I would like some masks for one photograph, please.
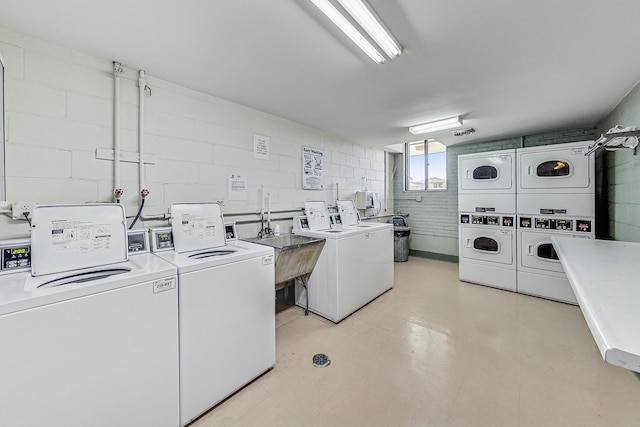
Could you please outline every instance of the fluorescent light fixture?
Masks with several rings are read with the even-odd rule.
[[[400,56],[401,52],[401,48],[371,9],[363,0],[337,0],[345,9],[384,51],[390,58]]]
[[[372,44],[367,41],[364,37],[328,0],[310,0],[317,7],[339,28],[362,50],[374,61],[379,64],[386,62],[385,58],[382,55]]]
[[[409,127],[409,132],[415,135],[433,132],[436,131],[454,128],[462,126],[462,121],[459,116],[449,118],[430,122]]]

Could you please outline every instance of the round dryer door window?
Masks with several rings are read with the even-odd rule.
[[[562,177],[569,176],[571,172],[571,168],[569,162],[562,160],[549,160],[551,161],[546,161],[538,165],[536,172],[538,177]]]
[[[487,165],[476,167],[473,171],[473,180],[493,180],[497,179],[498,175],[498,170],[495,166]]]
[[[536,253],[537,251],[537,257],[547,260],[552,260],[559,261],[559,258],[552,244],[550,243],[540,244],[537,248]]]
[[[487,252],[491,252],[495,253],[499,252],[499,242],[496,240],[489,237],[479,237],[474,239],[473,244],[474,249],[481,251]]]

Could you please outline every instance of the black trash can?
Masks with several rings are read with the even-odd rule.
[[[394,262],[404,262],[408,261],[409,251],[410,228],[406,224],[404,217],[394,217],[388,221],[394,224]]]

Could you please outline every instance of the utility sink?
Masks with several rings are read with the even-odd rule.
[[[325,243],[325,239],[321,238],[316,238],[291,234],[284,234],[277,236],[273,236],[262,238],[251,238],[242,240],[273,247],[275,250],[275,285],[289,281],[302,276],[306,276],[310,275],[314,268]]]

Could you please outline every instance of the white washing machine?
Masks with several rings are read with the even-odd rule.
[[[133,237],[127,262],[126,223],[121,205],[37,206],[33,213],[32,240],[0,242],[2,258],[0,269],[0,330],[2,378],[0,382],[0,426],[62,425],[67,426],[175,426],[179,423],[177,278],[175,267],[144,251],[144,234]],[[102,259],[105,265],[96,265]]]
[[[458,156],[458,212],[484,212],[513,214],[516,210],[516,154],[515,149],[468,154]]]
[[[338,213],[333,215],[337,216],[341,226],[351,228],[365,228],[369,231],[378,230],[385,230],[392,226],[391,224],[372,221],[367,221],[365,222],[361,221],[360,217],[353,201],[351,200],[338,200],[337,205]],[[335,227],[336,225],[334,221],[331,221],[331,227]],[[330,214],[330,221],[332,218]]]
[[[459,233],[460,237],[459,260],[459,274],[460,280],[512,291],[517,291],[516,256],[516,242],[515,215],[491,215],[472,213],[460,213],[460,220]]]
[[[518,215],[518,292],[577,305],[577,301],[551,241],[552,235],[591,239],[595,238],[593,230],[593,218],[586,218],[530,215]]]
[[[331,320],[336,323],[343,319],[393,287],[394,276],[393,235],[393,225],[384,223],[347,226],[331,229],[325,202],[305,202],[306,217],[295,219],[293,232],[300,235],[326,239],[325,245],[308,282],[309,302],[309,310]],[[296,290],[297,305],[306,306],[306,296],[301,288]]]
[[[271,368],[275,363],[275,317],[274,248],[241,241],[226,242],[225,226],[220,207],[217,203],[185,203],[171,205],[172,228],[151,229],[152,245],[155,254],[178,267],[180,356],[180,425],[184,426]]]
[[[586,151],[593,141],[585,141],[573,143],[524,148],[517,151],[518,163],[518,181],[517,204],[519,214],[545,215],[583,216],[593,218],[595,214],[595,156],[585,156]]]

